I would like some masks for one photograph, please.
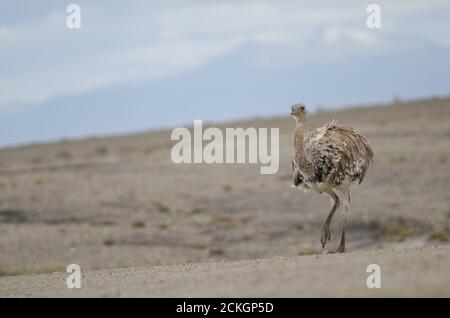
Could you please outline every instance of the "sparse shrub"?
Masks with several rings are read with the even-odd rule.
[[[109,151],[108,147],[104,146],[100,146],[96,148],[95,147],[94,153],[97,155],[105,156],[107,155]]]
[[[169,226],[170,225],[166,223],[162,223],[158,225],[158,227],[160,230],[164,230],[168,228]]]
[[[45,178],[41,176],[36,176],[38,177],[33,178],[33,183],[36,185],[41,185],[45,183]]]
[[[116,240],[114,238],[108,237],[110,238],[107,238],[103,240],[103,244],[106,246],[112,246],[116,244]]]
[[[144,221],[135,221],[132,223],[132,227],[135,228],[144,228],[146,225]]]
[[[405,162],[407,161],[407,157],[404,155],[400,155],[396,157],[395,161],[398,162]]]
[[[148,155],[152,153],[154,149],[151,147],[147,147],[149,148],[145,148],[143,151],[144,154],[147,155]]]
[[[164,204],[163,202],[159,201],[153,201],[153,207],[158,211],[164,213],[170,212],[170,211],[169,207]]]
[[[448,159],[448,157],[446,155],[442,154],[441,153],[438,157],[438,162],[441,163],[447,163]]]
[[[58,272],[64,271],[64,267],[59,265],[46,265],[44,266],[43,266],[36,271],[37,274],[42,274]]]
[[[313,255],[314,253],[313,249],[310,247],[303,247],[299,250],[298,254],[301,256],[304,256]]]
[[[242,224],[243,220],[233,217],[221,214],[217,214],[219,215],[215,215],[212,220],[214,223],[216,225],[222,228],[233,228]]]
[[[0,268],[0,277],[3,276],[15,276],[24,275],[25,273],[25,271],[23,269],[19,268]]]
[[[58,152],[57,152],[56,156],[61,159],[68,160],[72,159],[73,156],[72,155],[70,151],[66,150],[62,150]]]
[[[3,210],[0,210],[0,223],[9,223],[13,224],[24,223],[29,221],[29,213],[26,213],[28,212],[24,210],[12,209],[7,209]]]
[[[430,241],[449,242],[450,240],[450,227],[448,226],[436,226],[429,234],[427,239]]]
[[[203,239],[205,240],[201,240],[194,245],[194,247],[196,247],[202,249],[210,249],[212,246],[212,242],[208,239]]]
[[[376,229],[380,231],[383,236],[387,237],[388,240],[402,240],[412,236],[416,233],[416,228],[412,222],[408,222],[405,218],[381,218],[380,219],[373,221],[372,224]]]
[[[226,185],[223,185],[223,190],[226,192],[230,192],[232,190],[232,186],[228,184],[224,184]]]
[[[218,255],[224,255],[225,253],[225,251],[222,247],[218,246],[213,246],[209,248],[209,253],[211,256]]]
[[[204,208],[192,208],[187,212],[190,214],[197,214],[207,212],[208,210]]]

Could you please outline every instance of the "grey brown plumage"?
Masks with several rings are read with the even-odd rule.
[[[326,182],[330,182],[333,187],[338,186],[348,178],[351,183],[356,180],[361,183],[373,159],[374,154],[370,147],[366,138],[351,128],[338,126],[336,122],[332,122],[321,128],[313,130],[307,134],[304,140],[305,156],[312,166],[313,172],[311,181],[321,183]]]
[[[340,126],[334,121],[320,128],[314,129],[304,136],[304,129],[306,118],[306,112],[304,104],[297,104],[291,107],[291,114],[295,119],[297,123],[294,133],[292,162],[293,176],[293,184],[297,187],[313,190],[320,193],[325,192],[330,196],[333,202],[333,207],[322,229],[322,236],[321,240],[323,247],[330,240],[329,225],[334,213],[343,202],[344,206],[344,220],[350,204],[350,185],[356,183],[360,184],[364,179],[369,168],[373,161],[374,155],[367,139],[353,129]],[[345,251],[345,221],[343,221],[343,228],[341,242],[338,251]]]

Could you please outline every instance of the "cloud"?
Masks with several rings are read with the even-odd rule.
[[[174,2],[170,5],[139,2],[133,7],[128,4],[116,3],[101,6],[97,3],[87,2],[81,4],[83,22],[81,30],[70,30],[65,27],[65,8],[59,7],[49,11],[45,18],[0,27],[0,59],[3,65],[0,74],[0,107],[22,104],[37,104],[59,96],[82,93],[131,81],[155,80],[184,73],[233,53],[237,54],[250,45],[255,45],[253,60],[264,62],[252,64],[258,67],[276,63],[298,64],[315,62],[328,58],[330,45],[337,58],[347,58],[362,51],[373,52],[377,50],[394,51],[401,43],[398,39],[403,38],[420,43],[448,46],[450,42],[447,21],[443,17],[434,22],[433,15],[437,12],[448,10],[448,4],[440,1],[430,1],[425,5],[420,1],[381,2],[383,29],[375,31],[365,28],[366,8],[360,1],[349,1],[344,7],[330,2],[318,5],[296,1],[278,2],[215,2]],[[428,19],[415,22],[414,18],[424,12],[430,15]],[[410,24],[405,26],[397,21],[406,21]]]
[[[156,79],[184,72],[205,63],[210,59],[231,51],[244,41],[239,38],[223,41],[190,41],[160,44],[153,46],[127,49],[105,55],[99,54],[82,60],[78,60],[74,63],[69,63],[63,68],[44,70],[35,73],[31,72],[24,76],[0,80],[1,99],[3,103],[27,103],[32,102],[37,103],[42,102],[50,98],[68,94],[74,94],[93,90],[117,83],[138,79]],[[24,90],[28,94],[23,94]]]
[[[349,42],[347,41],[354,42],[360,44],[373,46],[379,43],[377,36],[372,32],[368,30],[360,29],[344,28],[335,26],[331,26],[324,31],[323,35],[323,39],[326,43],[330,44],[339,42],[344,41]]]

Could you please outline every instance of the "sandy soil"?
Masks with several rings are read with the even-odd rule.
[[[7,276],[64,271],[68,264],[77,263],[84,270],[144,266],[183,264],[227,260],[246,260],[279,257],[321,254],[320,227],[329,211],[330,205],[328,196],[312,193],[305,194],[291,187],[290,156],[293,121],[288,115],[282,118],[254,119],[243,122],[228,123],[219,127],[280,127],[280,172],[274,175],[259,175],[259,165],[174,165],[170,158],[170,131],[163,131],[26,146],[0,150],[0,276]],[[353,127],[368,137],[375,153],[375,163],[365,181],[353,192],[347,237],[347,249],[352,252],[449,244],[450,234],[450,99],[436,99],[318,113],[310,117],[309,127],[318,127],[333,119],[342,124]],[[335,218],[332,230],[332,242],[325,248],[331,252],[337,247],[339,234],[339,218]]]
[[[362,297],[450,297],[450,277],[448,273],[450,266],[450,246],[440,247],[417,248],[336,254],[308,256],[284,257],[257,260],[216,262],[197,264],[86,271],[82,276],[81,289],[68,289],[66,285],[66,273],[60,273],[0,278],[0,297],[6,297],[178,297]],[[378,264],[381,269],[381,288],[368,289],[366,281],[369,274],[366,270],[369,264]]]

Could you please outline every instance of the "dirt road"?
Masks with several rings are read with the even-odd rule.
[[[0,297],[34,296],[53,297],[57,296],[70,297],[126,297],[130,296],[143,297],[323,297],[367,296],[372,297],[388,296],[450,297],[450,246],[382,250],[350,253],[287,257],[242,261],[231,261],[191,264],[88,271],[82,272],[81,289],[68,289],[66,285],[67,272],[0,278]],[[366,284],[367,277],[372,274],[366,272],[368,264],[379,264],[381,269],[381,289],[369,289]]]

